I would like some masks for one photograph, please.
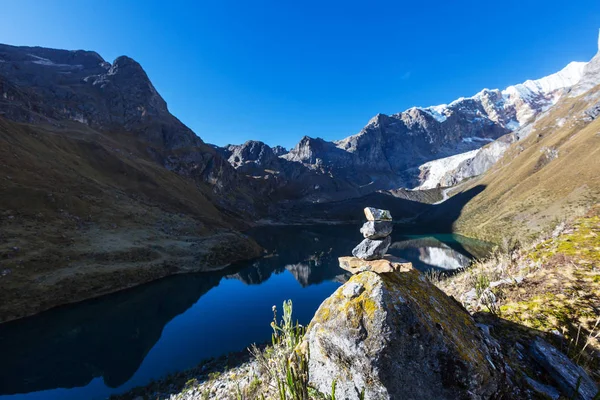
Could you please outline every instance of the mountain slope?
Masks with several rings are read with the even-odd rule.
[[[21,317],[58,305],[117,290],[174,273],[215,269],[237,260],[254,257],[260,254],[259,245],[236,230],[248,227],[248,221],[264,204],[257,201],[263,189],[260,183],[238,174],[220,155],[171,114],[140,65],[129,57],[119,57],[110,65],[96,53],[0,45],[0,321]]]
[[[490,239],[497,239],[501,236],[525,237],[551,227],[558,219],[583,212],[600,199],[600,120],[595,110],[600,109],[600,85],[579,96],[564,98],[546,115],[535,123],[529,136],[511,146],[500,160],[484,175],[461,187],[462,191],[478,185],[485,185],[485,190],[468,202],[455,224],[455,229],[468,234]],[[600,58],[596,57],[593,61],[597,63]]]
[[[553,105],[574,85],[579,84],[588,63],[573,62],[557,73],[537,80],[511,86],[502,91],[485,89],[470,98],[461,98],[449,104],[429,107],[414,107],[404,112],[392,115],[378,114],[357,134],[333,143],[305,137],[282,158],[307,165],[326,168],[334,175],[343,177],[358,186],[370,185],[372,190],[417,186],[423,183],[418,167],[427,162],[474,150],[529,123]]]
[[[101,134],[79,124],[67,125],[63,128],[17,124],[0,117],[0,233],[0,321],[21,317],[58,305],[117,290],[177,272],[208,270],[220,267],[234,261],[259,255],[261,249],[251,240],[235,231],[242,226],[240,221],[227,216],[216,207],[212,187],[205,183],[200,185],[157,164],[143,153],[118,141],[120,134]]]

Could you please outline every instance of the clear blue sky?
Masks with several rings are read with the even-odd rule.
[[[16,45],[35,45],[58,48],[95,50],[109,61],[124,53],[140,62],[168,104],[171,111],[206,141],[221,145],[253,139],[291,147],[304,135],[334,140],[356,133],[377,113],[396,113],[414,105],[425,106],[448,102],[460,96],[470,96],[485,87],[500,88],[529,79],[535,79],[559,70],[571,61],[587,61],[595,54],[600,23],[600,1],[507,0],[503,1],[338,1],[278,1],[247,0],[173,1],[81,0],[65,1],[43,0],[0,0],[0,42]]]

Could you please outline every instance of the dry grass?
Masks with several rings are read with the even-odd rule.
[[[486,185],[485,190],[470,201],[464,208],[455,225],[456,230],[469,236],[496,241],[507,235],[529,241],[556,223],[557,218],[580,215],[590,206],[600,201],[600,118],[591,122],[582,118],[582,111],[592,103],[584,96],[577,98],[564,98],[548,114],[535,123],[532,133],[525,139],[512,145],[500,161],[484,175],[467,183],[462,189],[466,191],[477,185]],[[557,157],[551,160],[547,157],[547,149],[557,150]],[[564,125],[557,124],[557,120],[565,120]],[[593,92],[600,91],[597,87]]]
[[[446,279],[432,279],[437,286],[460,301],[473,313],[481,311],[492,313],[504,320],[536,332],[551,333],[553,338],[563,338],[554,342],[576,362],[586,368],[596,380],[600,379],[600,205],[592,208],[584,217],[578,218],[569,224],[563,224],[552,234],[524,247],[510,245],[496,250],[490,258],[476,262],[468,269]]]
[[[10,122],[0,117],[0,322],[32,314],[57,305],[80,300],[162,277],[177,271],[179,265],[193,262],[192,243],[201,249],[217,245],[208,237],[233,229],[232,221],[215,206],[210,187],[174,173],[149,158],[144,145],[135,139],[135,134],[102,134],[75,122],[64,129],[51,126],[32,126]],[[207,260],[207,264],[222,265],[232,261],[224,256],[243,257],[252,251],[252,244],[245,249],[238,246],[250,240],[230,236],[224,240],[236,245],[237,251],[218,251],[224,258]],[[196,265],[201,266],[204,260],[197,260]]]
[[[249,371],[244,372],[240,370],[228,371],[223,374],[211,376],[205,382],[190,381],[187,386],[176,398],[186,398],[191,393],[196,399],[217,398],[225,400],[335,400],[335,381],[330,395],[321,393],[309,385],[308,364],[308,355],[299,347],[305,332],[305,327],[293,322],[292,315],[292,303],[290,299],[283,303],[283,312],[282,319],[278,322],[276,306],[273,306],[274,317],[271,326],[273,330],[271,345],[263,349],[254,345],[249,349],[253,359],[250,363],[255,366]]]

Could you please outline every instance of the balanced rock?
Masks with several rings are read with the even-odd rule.
[[[386,210],[378,209],[371,207],[366,207],[364,210],[365,215],[368,221],[391,221],[392,217],[390,211]]]
[[[503,379],[503,363],[488,349],[484,337],[468,313],[456,302],[439,290],[414,268],[406,271],[380,275],[373,272],[364,272],[353,276],[332,295],[321,304],[310,324],[299,349],[310,354],[308,364],[310,383],[321,392],[328,393],[335,387],[335,398],[357,400],[361,398],[382,400],[393,399],[494,399],[505,383]]]
[[[379,240],[365,239],[355,247],[352,251],[352,253],[354,256],[364,260],[375,260],[383,257],[386,253],[388,249],[391,244],[391,238],[392,237],[388,236],[383,239]]]
[[[402,259],[389,255],[385,255],[384,258],[370,261],[354,257],[342,257],[338,258],[340,267],[354,274],[367,271],[375,272],[379,274],[384,273],[397,272],[395,271],[405,272],[412,269],[412,263],[406,261]]]
[[[365,238],[372,239],[379,239],[384,238],[390,235],[392,231],[393,227],[392,221],[368,221],[361,227],[360,231]]]

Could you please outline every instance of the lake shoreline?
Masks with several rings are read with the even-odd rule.
[[[272,319],[271,307],[291,297],[298,306],[295,312],[300,323],[308,323],[323,300],[348,279],[348,272],[339,268],[338,257],[349,254],[362,237],[356,224],[336,225],[293,225],[256,227],[245,232],[264,249],[262,256],[248,261],[240,261],[218,270],[196,273],[176,272],[170,276],[76,303],[60,306],[39,314],[0,325],[0,350],[5,356],[0,365],[0,371],[11,384],[5,387],[6,393],[23,393],[18,400],[29,400],[28,393],[47,392],[50,399],[63,399],[61,389],[73,394],[69,399],[104,399],[113,393],[126,392],[135,387],[145,387],[153,381],[173,384],[169,371],[183,371],[173,374],[180,378],[199,374],[197,364],[203,365],[212,358],[223,360],[222,354],[238,353],[254,342],[262,343],[270,337],[269,323]],[[419,269],[452,269],[466,265],[479,251],[480,242],[450,234],[417,234],[412,230],[396,229],[394,243],[388,250],[396,256],[411,260]],[[36,365],[35,375],[47,377],[43,380],[30,380],[31,365]],[[69,360],[65,367],[55,368],[54,364],[64,358]],[[211,370],[221,368],[215,361]],[[53,382],[61,382],[56,388]]]

